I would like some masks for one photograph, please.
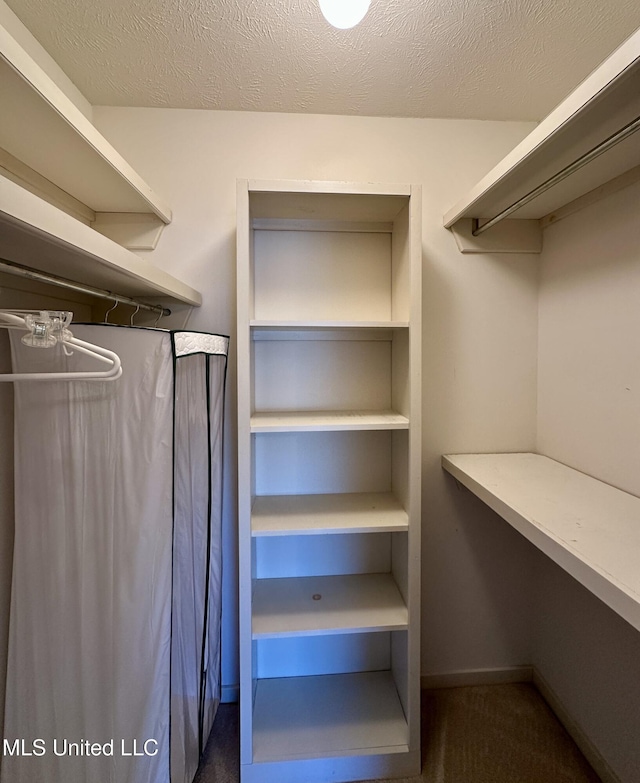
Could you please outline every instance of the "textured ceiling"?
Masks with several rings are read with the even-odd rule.
[[[324,20],[315,0],[8,0],[8,4],[93,104],[391,116],[539,120],[640,24],[639,0],[373,0],[365,20],[353,30],[334,30]]]

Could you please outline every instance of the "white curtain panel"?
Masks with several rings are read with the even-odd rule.
[[[1,783],[191,783],[219,701],[222,444],[223,409],[227,340],[223,337],[114,326],[73,325],[74,335],[119,353],[124,373],[116,382],[15,382],[15,542]],[[19,332],[11,335],[14,372],[85,369],[91,360],[79,354],[65,357],[60,349],[36,349],[21,345]]]

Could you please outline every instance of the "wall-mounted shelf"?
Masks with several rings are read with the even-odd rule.
[[[606,60],[561,103],[513,150],[444,215],[444,224],[448,229],[462,219],[480,219],[481,223],[494,217],[607,138],[640,116],[640,31],[637,31]],[[630,178],[640,178],[640,168],[633,174],[627,173],[640,165],[640,143],[637,135],[631,135],[512,214],[517,219],[544,219],[552,223],[556,211],[595,191],[614,179],[620,188]]]
[[[0,26],[0,87],[4,109],[0,121],[0,148],[34,172],[94,212],[119,213],[151,213],[167,224],[171,219],[171,210],[98,131],[88,119],[4,27]]]
[[[0,177],[0,258],[65,278],[132,297],[158,297],[167,302],[175,301],[198,307],[202,300],[199,292],[48,203],[13,182]]]
[[[550,558],[634,627],[640,631],[640,499],[541,455],[524,453],[520,454],[480,454],[446,455],[442,461],[443,467]]]
[[[38,272],[130,298],[155,297],[164,303],[202,304],[199,292],[130,252],[131,249],[154,249],[164,225],[171,221],[171,210],[91,123],[89,103],[84,107],[70,98],[40,63],[48,58],[38,59],[37,42],[27,51],[15,36],[20,33],[7,16],[0,25],[0,88],[3,110],[0,114],[0,259]]]

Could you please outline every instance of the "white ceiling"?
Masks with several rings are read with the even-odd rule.
[[[328,26],[314,0],[7,0],[9,6],[56,60],[92,104],[391,116],[539,120],[640,25],[639,0],[373,0],[366,19],[354,30],[340,31]]]

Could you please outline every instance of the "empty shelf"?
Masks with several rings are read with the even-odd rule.
[[[619,47],[533,130],[530,134],[455,205],[444,215],[444,226],[449,227],[462,218],[492,218],[636,118],[640,111],[640,30]],[[512,215],[517,218],[542,218],[640,164],[640,144],[636,135],[630,137],[543,193]]]
[[[261,579],[255,581],[254,588],[252,628],[253,638],[266,638],[334,633],[405,630],[408,622],[408,611],[396,584],[390,574],[350,574],[348,575]]]
[[[509,454],[447,455],[443,457],[443,467],[573,577],[636,628],[640,631],[640,499],[541,455],[526,454]]]
[[[270,320],[263,319],[259,320],[251,320],[250,325],[254,331],[263,330],[292,330],[297,331],[311,329],[385,329],[408,328],[409,325],[407,321],[388,321],[316,320],[311,321],[291,320]]]
[[[0,24],[0,81],[5,109],[0,126],[0,147],[24,164],[96,212],[116,212],[153,213],[166,223],[171,221],[171,209],[122,157],[13,36]]]
[[[338,494],[264,496],[256,497],[252,511],[252,532],[253,536],[306,535],[335,533],[407,531],[408,527],[408,515],[398,500],[390,493]]]
[[[251,417],[251,432],[257,433],[262,432],[326,431],[359,430],[382,430],[407,429],[409,425],[408,418],[393,411],[265,411],[254,413]]]
[[[391,673],[387,671],[258,680],[255,697],[253,751],[255,761],[273,761],[281,759],[323,757],[377,753],[408,752],[408,735],[407,724]]]

